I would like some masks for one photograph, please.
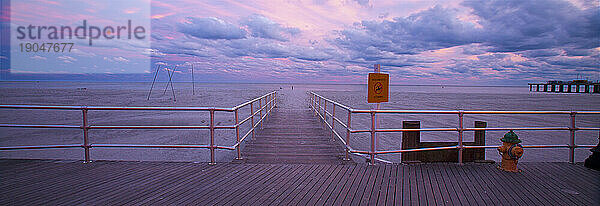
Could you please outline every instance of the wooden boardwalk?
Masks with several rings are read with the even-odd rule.
[[[244,159],[240,162],[249,163],[288,164],[339,164],[350,163],[343,160],[344,153],[343,146],[334,141],[328,131],[324,129],[323,124],[313,114],[308,107],[307,95],[304,91],[294,90],[283,90],[278,94],[279,98],[277,106],[272,112],[267,120],[263,124],[263,128],[256,131],[255,137],[246,144],[242,151],[242,156]]]
[[[600,172],[588,169],[580,165],[571,165],[567,163],[522,163],[523,173],[508,173],[497,170],[494,164],[468,164],[461,166],[454,164],[379,165],[373,166],[358,164],[245,164],[225,163],[212,166],[205,163],[125,162],[98,161],[87,164],[78,161],[0,160],[0,205],[74,205],[78,204],[101,205],[191,205],[473,205],[600,205]]]
[[[275,108],[268,120],[264,122],[263,129],[257,131],[254,139],[250,140],[242,151],[243,162],[248,163],[311,164],[343,164],[343,147],[331,139],[330,133],[325,130],[317,118],[313,116],[310,110],[306,109],[285,109],[285,112],[281,112],[282,108]]]

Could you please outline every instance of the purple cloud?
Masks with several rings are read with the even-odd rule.
[[[233,24],[229,23],[225,21],[215,17],[203,18],[191,17],[187,17],[185,22],[177,24],[178,31],[182,32],[184,34],[203,39],[225,39],[229,40],[234,39],[241,39],[246,37],[246,31]]]

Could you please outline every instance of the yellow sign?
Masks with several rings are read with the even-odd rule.
[[[368,103],[373,103],[388,102],[389,92],[388,94],[389,84],[389,74],[379,73],[369,73],[368,78]]]

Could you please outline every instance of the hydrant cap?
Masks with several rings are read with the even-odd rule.
[[[518,139],[517,133],[516,135],[512,130],[510,131],[504,135],[504,136],[501,140],[502,142],[511,143],[521,143],[521,141],[522,140]]]

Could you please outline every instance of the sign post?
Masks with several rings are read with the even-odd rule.
[[[376,103],[375,107],[378,111],[381,105],[379,104],[382,102],[388,102],[389,96],[389,74],[380,73],[380,64],[374,64],[374,73],[368,73],[368,94],[367,103]],[[371,133],[372,138],[371,147],[371,164],[374,164],[374,158],[377,145],[378,144],[377,137],[375,130],[379,127],[379,122],[376,113],[372,113],[372,129]]]

